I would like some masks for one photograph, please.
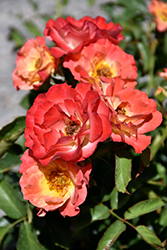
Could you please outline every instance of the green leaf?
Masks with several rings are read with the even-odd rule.
[[[110,215],[109,208],[106,206],[102,204],[96,206],[95,207],[90,209],[90,210],[92,221],[102,220],[107,219]]]
[[[35,24],[34,24],[30,21],[25,21],[24,24],[31,34],[35,36],[42,36],[42,32],[37,28]]]
[[[39,8],[37,2],[36,4],[33,0],[29,0],[30,5],[31,4],[35,11],[39,9],[37,8]]]
[[[128,192],[130,192],[132,194],[139,188],[143,185],[142,184],[136,180],[131,180],[131,181],[128,186]]]
[[[112,209],[118,209],[118,192],[116,188],[114,186],[114,188],[111,193],[110,205]]]
[[[167,227],[167,204],[163,209],[160,215],[159,224],[163,227]]]
[[[140,216],[144,214],[150,213],[150,212],[154,211],[162,206],[164,206],[164,202],[161,199],[157,198],[153,198],[148,200],[142,201],[140,202],[131,207],[125,212],[124,217],[126,219],[133,219]]]
[[[148,71],[150,64],[150,60],[151,54],[150,56],[149,46],[144,42],[138,42],[137,45],[140,55],[141,59],[142,59],[142,63],[144,72]]]
[[[0,246],[1,244],[1,243],[3,239],[9,228],[10,223],[6,220],[7,219],[3,217],[1,218],[0,219]]]
[[[8,230],[8,229],[7,225],[6,227],[0,227],[0,246],[1,244],[1,243]]]
[[[21,163],[20,158],[21,157],[15,154],[11,153],[8,152],[1,160],[0,158],[0,173],[2,173],[8,170],[13,167],[13,166],[18,165]]]
[[[23,98],[20,103],[21,106],[26,109],[30,109],[30,108],[33,104],[36,97],[38,96],[39,92],[34,90],[32,90],[27,93],[29,94],[26,94]]]
[[[18,117],[12,122],[4,127],[0,130],[0,156],[2,156],[13,144],[23,133],[25,128],[25,117]]]
[[[116,240],[120,235],[122,232],[126,230],[126,225],[122,222],[118,220],[116,221],[111,225],[110,226],[105,232],[103,236],[99,242],[97,249],[98,250],[110,249],[110,248]]]
[[[29,225],[26,221],[24,222],[23,222],[19,230],[19,235],[17,247],[17,250],[31,250],[29,249],[36,250],[42,250],[44,249],[40,244],[37,239],[37,238],[32,231],[31,225]]]
[[[139,226],[138,226],[135,228],[136,230],[145,241],[149,244],[154,246],[154,247],[158,246],[162,247],[162,244],[160,240],[151,230],[146,227],[142,225],[141,225]]]
[[[96,0],[88,0],[89,5],[92,6],[94,5],[95,1]]]
[[[62,0],[62,6],[66,6],[68,4],[68,0]]]
[[[151,150],[148,146],[142,153],[141,156],[141,160],[144,166],[144,167],[148,167],[150,163],[151,157]]]
[[[17,48],[18,46],[19,48],[23,46],[24,42],[24,38],[22,34],[15,28],[11,28],[10,31],[9,36],[9,40],[15,41],[14,42]]]
[[[115,177],[116,187],[119,192],[123,192],[124,193],[126,192],[126,188],[128,184],[131,179],[131,166],[132,164],[131,159],[127,158],[126,157],[125,155],[120,155],[122,154],[118,155],[120,156],[116,155],[116,166]],[[126,156],[128,157],[128,155]],[[127,152],[128,154],[128,151]]]
[[[167,34],[165,34],[164,41],[162,42],[164,42],[163,46],[163,50],[166,55],[167,53]]]
[[[26,216],[26,207],[24,203],[17,197],[17,193],[4,179],[0,184],[0,209],[2,209],[10,218],[17,219],[21,218]]]

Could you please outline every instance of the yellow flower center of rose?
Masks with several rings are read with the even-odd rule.
[[[126,115],[126,109],[121,107],[117,107],[116,112],[118,113],[116,114]]]
[[[114,65],[115,64],[111,65],[107,62],[108,61],[103,60],[98,62],[94,65],[94,70],[93,68],[90,72],[90,75],[95,78],[102,78],[100,77],[112,78],[116,76],[117,75],[116,68]]]
[[[31,72],[32,72],[38,69],[40,61],[40,58],[37,58],[33,60],[32,59],[31,63],[28,63],[27,68],[28,71]]]
[[[74,121],[69,121],[67,125],[66,123],[65,131],[68,137],[69,136],[76,135],[78,131],[80,128],[80,124]]]
[[[52,162],[48,165],[44,167],[40,167],[40,171],[43,173],[43,177],[42,177],[40,182],[40,186],[42,189],[43,196],[49,194],[54,197],[63,197],[67,195],[68,195],[69,191],[70,190],[74,188],[74,184],[72,179],[69,173],[67,168],[64,166],[59,166],[54,162]]]
[[[57,170],[50,172],[50,173],[47,177],[47,183],[49,187],[50,191],[54,190],[58,193],[63,193],[64,196],[66,194],[68,189],[71,185],[71,180],[69,174],[67,172],[63,172],[59,170],[55,169]]]
[[[166,11],[162,11],[158,13],[158,15],[162,21],[163,20],[165,22],[167,22],[167,11],[165,10]]]

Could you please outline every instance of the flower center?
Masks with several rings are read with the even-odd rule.
[[[126,109],[119,106],[119,108],[118,106],[116,110],[117,114],[123,115],[126,115]]]
[[[97,70],[97,74],[99,77],[103,77],[110,78],[112,77],[112,74],[109,68],[107,67],[102,67],[98,69]]]
[[[70,136],[77,134],[78,131],[80,127],[79,123],[78,123],[74,121],[69,121],[68,125],[67,123],[65,129],[67,135]]]
[[[166,22],[167,22],[167,11],[161,11],[159,14],[160,19]]]
[[[47,183],[49,187],[50,190],[53,191],[51,190],[56,190],[57,193],[63,193],[64,196],[67,193],[68,189],[68,188],[71,184],[71,180],[69,174],[66,172],[61,172],[61,171],[56,169],[56,170],[51,172],[47,177]]]
[[[113,62],[110,62],[110,63],[105,60],[94,60],[91,66],[91,68],[89,72],[89,75],[94,78],[95,78],[98,83],[100,79],[100,78],[104,77],[108,78],[112,78],[116,76],[117,76],[118,70],[117,63]]]

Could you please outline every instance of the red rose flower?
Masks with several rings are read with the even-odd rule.
[[[45,39],[42,37],[38,37],[35,39],[29,39],[25,44],[20,50],[17,55],[16,62],[16,67],[12,75],[14,87],[18,90],[21,89],[26,90],[35,89],[37,90],[54,70],[58,65],[58,59],[55,59],[51,54],[48,47],[45,44]]]
[[[87,45],[91,43],[96,41],[101,38],[108,38],[112,43],[117,44],[124,38],[120,32],[122,29],[121,25],[119,24],[114,25],[113,21],[107,24],[104,18],[99,16],[95,18],[93,18],[86,16],[78,20],[69,16],[65,20],[60,17],[55,20],[51,19],[47,22],[44,32],[44,36],[45,36],[50,40],[54,41],[57,47],[51,48],[52,54],[60,57],[64,54],[66,54],[71,51],[76,52],[80,50],[83,45]]]
[[[111,119],[112,131],[111,138],[113,141],[124,142],[132,146],[136,153],[141,153],[151,142],[151,136],[146,136],[145,133],[154,130],[161,124],[162,120],[162,114],[157,110],[155,101],[153,99],[149,99],[145,92],[134,89],[129,88],[125,88],[119,92],[115,95],[111,96],[104,96],[105,100],[108,105],[113,113]]]
[[[19,172],[22,174],[20,181],[21,190],[25,199],[28,200],[35,206],[39,209],[38,216],[44,216],[47,211],[53,211],[59,209],[60,213],[65,217],[66,215],[70,216],[74,216],[78,214],[80,210],[78,206],[84,202],[86,198],[87,194],[87,190],[86,186],[89,182],[89,176],[92,168],[91,164],[87,164],[86,166],[82,168],[78,166],[76,162],[66,161],[59,159],[50,162],[47,166],[43,166],[38,160],[34,158],[30,150],[26,150],[21,159],[22,161]]]
[[[133,82],[133,86],[137,85],[134,81],[137,77],[137,70],[136,63],[133,56],[124,52],[119,46],[115,45],[107,39],[100,39],[95,43],[93,43],[87,46],[84,46],[80,52],[74,54],[70,53],[66,56],[63,63],[64,67],[69,68],[73,75],[75,79],[81,81],[86,82],[90,82],[99,93],[102,87],[101,81],[106,82],[110,81],[111,78],[117,77],[125,81],[125,86],[127,81]]]
[[[152,15],[154,15],[154,20],[157,26],[157,30],[160,32],[165,32],[163,31],[167,30],[167,3],[162,2],[164,1],[151,0],[151,2],[149,6],[149,10]]]
[[[99,94],[91,89],[91,84],[81,83],[78,84],[75,90],[65,83],[52,86],[46,94],[40,94],[35,100],[34,104],[27,113],[25,135],[26,140],[25,145],[31,149],[32,149],[34,155],[42,164],[46,165],[53,159],[60,157],[67,161],[76,160],[82,160],[92,155],[98,143],[107,139],[111,133],[111,126],[108,118],[109,110],[105,103],[100,98]]]

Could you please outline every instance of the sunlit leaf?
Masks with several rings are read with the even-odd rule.
[[[112,209],[118,209],[118,192],[116,188],[114,186],[114,189],[113,189],[111,194],[110,205]]]
[[[0,184],[0,209],[2,209],[10,218],[17,219],[21,218],[25,216],[26,216],[26,207],[24,203],[17,197],[17,193],[4,179]]]
[[[126,230],[126,225],[122,222],[118,220],[114,222],[105,232],[103,236],[99,242],[97,249],[98,250],[110,249],[110,248],[116,240],[120,235],[122,232]]]
[[[107,219],[110,215],[108,207],[102,204],[100,204],[96,206],[95,207],[90,209],[91,217],[92,217],[92,221],[101,220]]]
[[[132,162],[131,164],[131,159],[124,157],[126,156],[120,155],[121,156],[116,155],[116,168],[115,177],[116,187],[119,192],[123,192],[124,193],[126,192],[126,188],[128,184],[131,179],[131,168]]]
[[[135,228],[136,230],[145,241],[150,244],[154,246],[154,247],[158,246],[162,247],[162,244],[159,238],[149,229],[145,226],[141,225],[139,226],[138,226]]]
[[[156,198],[153,198],[148,200],[142,201],[140,202],[131,207],[125,212],[124,217],[127,219],[133,219],[142,215],[145,214],[149,213],[156,210],[157,209],[163,206],[164,206],[164,202],[160,199]]]
[[[19,235],[17,247],[17,250],[28,250],[32,249],[37,250],[44,250],[44,248],[40,244],[37,239],[37,238],[33,232],[31,225],[29,225],[26,221],[24,222],[23,222],[19,230]]]

